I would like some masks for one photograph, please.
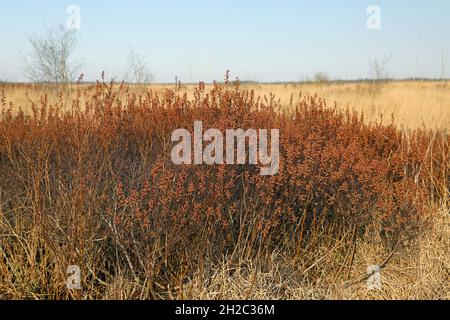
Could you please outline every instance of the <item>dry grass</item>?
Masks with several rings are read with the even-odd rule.
[[[171,299],[203,300],[208,299],[229,299],[233,300],[252,299],[260,300],[275,299],[302,300],[322,299],[343,300],[385,299],[402,300],[416,299],[423,300],[450,300],[450,258],[449,254],[450,240],[450,217],[447,209],[443,208],[432,213],[431,228],[421,232],[417,239],[405,243],[396,251],[394,256],[382,271],[382,290],[369,290],[365,279],[353,281],[366,273],[367,266],[380,264],[386,257],[387,253],[377,238],[367,238],[356,243],[353,267],[337,276],[341,266],[339,262],[346,250],[338,250],[325,259],[309,274],[302,274],[309,266],[304,263],[296,262],[277,251],[271,253],[264,261],[264,265],[253,260],[233,261],[232,257],[224,257],[223,262],[218,264],[208,264],[181,287],[174,288],[173,292],[169,295]],[[137,289],[133,279],[118,278],[108,289],[106,299],[129,299],[135,296]],[[304,261],[317,261],[335,245],[330,240]]]
[[[440,300],[450,298],[450,258],[449,254],[450,240],[450,217],[447,209],[443,208],[432,213],[431,229],[421,232],[417,239],[405,242],[395,253],[392,259],[382,270],[382,290],[369,290],[365,279],[361,279],[361,275],[366,275],[367,266],[380,264],[386,257],[386,251],[381,244],[381,239],[374,237],[367,237],[356,243],[354,262],[351,268],[340,274],[340,262],[345,251],[338,250],[321,261],[310,274],[303,274],[308,265],[293,262],[278,252],[273,252],[265,266],[255,265],[255,261],[240,261],[233,264],[228,257],[222,264],[210,266],[196,274],[190,282],[184,287],[181,297],[191,299],[291,299],[298,300],[321,299],[344,300],[353,299],[382,299],[405,300],[409,299]],[[311,257],[311,261],[318,261],[336,245],[331,239],[328,243],[324,243]]]

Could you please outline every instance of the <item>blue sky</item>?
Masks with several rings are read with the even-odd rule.
[[[172,0],[168,1],[120,0],[75,0],[67,1],[45,0],[17,0],[2,3],[0,14],[0,79],[14,81],[26,80],[20,53],[25,54],[30,51],[28,37],[37,34],[43,34],[48,27],[65,22],[68,16],[66,10],[69,5],[78,5],[81,10],[81,28],[78,32],[79,42],[73,59],[84,64],[83,70],[87,80],[96,80],[105,69],[107,77],[123,78],[126,70],[128,48],[131,44],[136,51],[147,56],[156,82],[172,82],[176,76],[184,82],[222,80],[225,69],[230,69],[233,77],[238,76],[243,80],[266,81],[298,81],[312,76],[317,72],[326,72],[332,79],[346,79],[365,78],[370,76],[369,61],[393,53],[392,58],[386,69],[393,78],[413,77],[441,77],[442,49],[446,63],[445,76],[450,78],[450,0],[413,1],[409,0],[320,0],[314,1],[292,0],[244,0],[238,1],[208,0]],[[366,11],[369,5],[378,5],[381,10],[381,30],[368,30],[366,23],[369,16]]]

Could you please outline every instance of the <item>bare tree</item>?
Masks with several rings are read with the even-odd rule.
[[[29,56],[24,57],[27,75],[30,80],[35,82],[58,83],[69,83],[77,79],[81,64],[78,65],[70,63],[71,56],[76,47],[77,39],[75,31],[66,29],[63,25],[59,25],[52,28],[48,29],[46,34],[42,37],[30,37],[29,41],[32,47],[32,51]]]
[[[386,71],[386,67],[389,62],[391,59],[393,54],[392,53],[388,55],[385,55],[381,60],[377,59],[373,59],[375,60],[369,62],[370,67],[372,75],[375,79],[377,81],[383,80],[388,78],[388,74]]]
[[[133,47],[130,46],[128,57],[128,70],[126,76],[126,80],[136,83],[151,83],[153,79],[153,75],[151,73],[149,68],[149,64],[146,56],[136,53]]]
[[[314,75],[314,81],[320,83],[324,83],[329,81],[329,75],[323,72],[319,72]]]

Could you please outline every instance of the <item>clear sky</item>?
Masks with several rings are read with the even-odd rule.
[[[81,9],[78,47],[73,59],[84,63],[83,71],[87,80],[96,80],[105,69],[107,77],[123,78],[126,70],[128,49],[131,44],[136,51],[147,56],[156,82],[172,82],[176,76],[184,82],[222,80],[225,69],[230,69],[233,77],[238,76],[243,80],[266,81],[298,81],[312,76],[317,72],[326,72],[332,79],[346,79],[367,78],[370,74],[369,61],[393,53],[392,57],[386,69],[393,78],[418,77],[441,77],[443,51],[445,59],[445,76],[450,78],[450,0],[345,0],[341,1],[331,0],[239,0],[149,0],[73,0],[69,1],[53,0],[16,0],[2,2],[0,13],[0,79],[12,81],[22,81],[26,80],[20,53],[25,54],[30,51],[28,37],[35,34],[43,34],[47,27],[66,22],[68,5],[77,5]],[[381,30],[370,30],[367,26],[367,8],[371,5],[377,5],[381,11]]]

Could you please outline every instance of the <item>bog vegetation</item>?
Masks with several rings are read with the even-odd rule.
[[[296,293],[296,286],[320,286],[321,279],[328,279],[330,284],[346,284],[359,273],[354,268],[359,241],[377,239],[383,257],[417,240],[432,218],[430,213],[447,204],[450,181],[448,170],[449,138],[446,129],[417,128],[408,131],[399,129],[394,121],[367,121],[363,112],[343,110],[316,95],[294,98],[287,109],[274,95],[261,96],[234,83],[217,84],[207,88],[201,82],[190,96],[176,88],[154,91],[150,89],[138,95],[124,85],[99,82],[92,91],[80,85],[69,102],[62,94],[52,100],[45,94],[38,100],[29,100],[32,112],[24,112],[11,102],[4,90],[1,98],[0,145],[0,298],[143,298],[154,299],[207,297],[240,298],[258,297],[267,298],[309,296]],[[280,129],[280,169],[276,176],[261,176],[257,167],[250,165],[174,165],[170,157],[172,148],[171,133],[177,128],[192,128],[193,121],[202,121],[207,128]],[[82,273],[82,290],[66,290],[67,268],[70,264],[80,266]],[[235,293],[225,285],[238,277],[246,279],[245,292]],[[439,283],[434,291],[437,296],[446,290],[445,283]],[[266,296],[258,293],[262,286],[272,291]],[[322,267],[330,256],[332,268]],[[317,297],[327,297],[329,286]]]

